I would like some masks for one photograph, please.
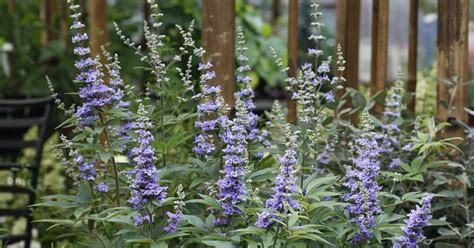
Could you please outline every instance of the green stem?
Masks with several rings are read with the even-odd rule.
[[[276,248],[276,244],[278,237],[278,235],[280,231],[280,226],[279,223],[275,234],[273,243],[272,247],[275,248]]]
[[[117,206],[120,206],[120,191],[119,193],[120,188],[119,181],[119,177],[117,168],[114,156],[114,153],[111,147],[111,145],[108,133],[108,129],[106,125],[105,124],[104,119],[101,112],[100,114],[99,112],[99,116],[102,127],[103,125],[104,130],[103,132],[107,143],[107,147],[111,155],[111,159],[113,168],[115,182],[116,198],[116,202]]]
[[[100,241],[101,245],[105,248],[107,248],[107,246],[101,238],[97,233],[93,233],[96,238]]]
[[[301,177],[300,181],[301,179],[300,186],[301,190],[303,190],[304,174],[305,158],[305,154],[303,153],[302,161],[301,172]]]
[[[164,97],[163,90],[163,84],[161,84],[160,87],[161,92],[160,99],[160,106],[161,110],[160,113],[161,131],[161,140],[164,144],[165,140],[165,136],[164,117],[164,102],[163,95]],[[166,150],[164,150],[162,154],[163,166],[163,168],[166,167]]]
[[[153,240],[153,228],[154,230],[153,223],[152,214],[149,210],[147,211],[150,219],[149,220],[149,226],[150,236]]]
[[[463,184],[464,194],[464,204],[466,219],[466,223],[470,223],[470,219],[469,206],[468,196],[467,187],[465,183]]]

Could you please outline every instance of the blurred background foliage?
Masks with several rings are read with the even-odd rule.
[[[16,1],[0,1],[0,26],[9,28],[0,28],[0,49],[7,43],[12,46],[12,50],[6,53],[9,60],[0,62],[3,68],[0,72],[0,98],[15,97],[21,96],[26,97],[43,96],[49,94],[44,75],[49,76],[55,84],[56,91],[61,93],[74,91],[75,86],[71,83],[74,71],[68,31],[68,18],[67,9],[63,6],[65,1],[57,1],[55,14],[51,20],[51,24],[45,27],[41,17],[41,1],[32,0]],[[265,97],[282,98],[281,85],[283,76],[277,69],[271,54],[270,47],[275,48],[279,55],[286,60],[286,24],[287,20],[284,7],[277,10],[272,9],[272,1],[252,1],[236,0],[236,22],[238,26],[242,26],[246,35],[250,64],[255,70],[253,76],[253,86],[257,88],[258,96]],[[120,41],[113,28],[113,22],[118,23],[126,36],[131,37],[136,44],[144,44],[142,24],[149,12],[142,1],[113,0],[108,2],[108,27],[109,37],[108,50],[114,53],[119,53],[125,80],[136,85],[141,90],[149,78],[146,72],[140,70],[141,64],[133,50],[126,47]],[[176,0],[169,1],[158,1],[161,9],[165,16],[163,20],[163,33],[167,35],[169,44],[177,47],[179,34],[175,25],[187,26],[192,20],[196,21],[195,37],[199,40],[201,21],[200,1]],[[47,28],[52,34],[50,40],[45,42],[41,32]],[[304,53],[307,46],[307,39],[300,39],[300,52]],[[301,25],[300,37],[306,37],[308,25]],[[303,7],[301,15],[302,22],[309,18],[309,13],[305,13]],[[66,100],[73,101],[74,97],[66,96]],[[333,34],[324,30],[327,36],[333,36]]]

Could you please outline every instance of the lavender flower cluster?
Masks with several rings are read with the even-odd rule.
[[[155,200],[160,203],[163,202],[167,195],[166,191],[167,187],[160,185],[157,174],[157,170],[154,161],[156,160],[155,151],[151,144],[155,140],[152,134],[149,130],[152,125],[148,117],[148,113],[145,109],[144,105],[140,102],[138,112],[138,116],[136,121],[132,126],[132,130],[135,132],[136,136],[133,140],[138,146],[132,148],[129,153],[129,156],[134,168],[126,172],[130,180],[131,196],[128,202],[132,204],[135,209],[139,210],[143,210],[145,206]],[[153,222],[152,216],[147,213],[141,213],[135,217],[135,224],[140,225],[146,221]]]
[[[377,194],[382,188],[377,184],[376,179],[380,170],[380,160],[379,156],[381,152],[373,131],[374,128],[367,108],[363,111],[362,122],[362,131],[359,137],[354,140],[353,148],[355,153],[352,159],[353,167],[347,169],[346,175],[347,179],[343,185],[349,189],[350,193],[343,195],[342,200],[351,203],[347,207],[348,212],[353,216],[351,220],[359,229],[352,239],[353,243],[360,243],[370,239],[373,235],[371,229],[375,227],[375,216],[381,212]]]
[[[280,168],[280,172],[276,179],[275,186],[273,189],[273,196],[267,200],[265,204],[266,209],[258,215],[255,225],[261,228],[265,228],[272,224],[277,217],[278,219],[277,213],[286,214],[289,208],[298,209],[299,205],[292,195],[296,192],[296,176],[295,178],[297,160],[296,155],[297,139],[297,135],[291,131],[289,126],[286,127],[287,137],[287,148],[284,155],[279,160],[281,165]]]
[[[389,153],[400,150],[396,148],[399,146],[400,134],[400,128],[397,123],[397,121],[401,116],[402,107],[403,84],[400,75],[399,78],[391,88],[390,93],[387,97],[385,104],[385,110],[383,113],[386,119],[385,123],[381,125],[382,132],[379,138],[381,143],[382,151],[384,153]],[[401,158],[397,157],[395,158],[391,158],[388,163],[388,168],[393,169],[399,166],[401,162]]]
[[[168,217],[167,224],[164,228],[164,231],[168,233],[175,233],[181,220],[183,217],[183,209],[185,205],[184,201],[185,195],[183,191],[183,186],[180,184],[177,189],[177,194],[178,198],[174,202],[174,208],[175,212],[174,213],[169,211],[165,212]]]
[[[206,157],[216,151],[217,147],[215,143],[218,136],[221,123],[226,122],[227,116],[226,117],[227,108],[223,98],[221,95],[221,86],[214,86],[210,85],[210,81],[216,76],[214,71],[212,69],[212,64],[208,62],[199,65],[198,70],[202,72],[200,84],[203,92],[193,97],[200,100],[200,102],[197,108],[198,116],[198,121],[195,122],[195,127],[201,130],[200,134],[195,137],[195,145],[193,150],[196,154],[205,156]]]
[[[405,222],[405,226],[403,228],[402,226],[403,236],[397,238],[394,243],[392,247],[395,248],[418,248],[418,243],[425,239],[423,232],[423,227],[429,225],[429,222],[432,217],[430,214],[431,208],[431,203],[433,196],[430,194],[426,194],[421,201],[421,206],[419,205],[408,214],[408,218]]]
[[[246,118],[247,120],[245,126],[247,130],[247,138],[248,142],[257,141],[265,146],[271,145],[271,143],[267,137],[269,132],[262,132],[257,126],[259,120],[259,116],[253,112],[255,105],[253,100],[254,96],[254,91],[250,85],[251,77],[245,73],[251,70],[250,66],[248,64],[248,59],[245,55],[245,51],[248,49],[245,45],[245,37],[241,27],[239,27],[237,35],[238,39],[238,44],[237,51],[238,55],[237,60],[241,65],[237,68],[237,77],[236,82],[239,89],[235,94],[235,98],[240,100],[244,103],[246,110],[247,114]]]
[[[76,75],[75,80],[80,82],[84,82],[86,84],[79,89],[79,96],[83,101],[83,105],[79,106],[75,115],[79,120],[79,124],[83,126],[91,124],[99,118],[94,111],[95,108],[99,108],[110,104],[115,100],[120,97],[120,94],[116,94],[113,88],[107,86],[104,82],[104,75],[101,64],[99,63],[97,58],[90,58],[90,48],[86,46],[81,46],[81,43],[85,43],[88,39],[87,33],[83,33],[81,30],[86,26],[80,22],[81,13],[77,12],[79,5],[73,4],[69,6],[73,13],[71,16],[74,20],[70,28],[77,31],[72,38],[72,43],[75,44],[74,52],[78,57],[75,62],[75,66],[80,72]]]
[[[238,206],[238,204],[245,200],[246,191],[245,186],[244,177],[246,173],[245,167],[248,162],[247,139],[247,131],[246,129],[248,121],[247,117],[248,115],[247,109],[244,102],[239,98],[237,98],[236,107],[236,117],[232,120],[227,120],[227,122],[222,124],[225,130],[221,137],[226,146],[223,150],[224,167],[221,171],[222,178],[217,183],[219,191],[217,196],[223,207],[225,216],[237,215],[242,213]],[[222,224],[226,224],[226,219],[217,218],[215,223]]]

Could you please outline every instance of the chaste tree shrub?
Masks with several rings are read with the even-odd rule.
[[[70,3],[74,51],[78,71],[75,82],[80,84],[81,105],[68,108],[57,99],[58,106],[70,116],[61,126],[74,128],[72,137],[62,136],[63,163],[76,183],[76,191],[68,195],[53,195],[45,197],[37,207],[57,208],[63,217],[39,221],[52,223],[51,228],[62,228],[69,247],[387,247],[407,247],[430,246],[434,244],[468,245],[473,233],[469,205],[470,182],[466,175],[470,161],[451,143],[458,138],[441,138],[438,134],[448,123],[435,124],[433,117],[410,118],[404,110],[404,87],[401,78],[388,90],[383,114],[379,117],[370,113],[374,100],[367,100],[354,89],[344,89],[344,57],[339,47],[335,61],[317,48],[324,38],[319,32],[322,26],[317,3],[312,4],[313,29],[317,31],[308,38],[316,45],[308,50],[308,60],[299,69],[298,76],[286,80],[291,97],[299,105],[297,123],[288,123],[285,119],[285,110],[277,101],[264,120],[253,112],[255,107],[243,29],[238,31],[235,107],[230,109],[221,95],[222,88],[210,83],[216,75],[210,62],[205,59],[204,51],[193,39],[194,22],[187,28],[178,26],[182,39],[182,45],[177,52],[167,49],[166,38],[159,33],[162,16],[156,4],[150,2],[153,22],[144,24],[147,49],[143,49],[124,36],[116,24],[116,30],[123,42],[133,49],[154,77],[143,95],[136,92],[131,85],[122,80],[118,55],[109,55],[105,50],[100,58],[91,56],[77,4]],[[354,126],[342,117],[361,113],[360,125]],[[284,74],[286,69],[274,50],[275,62]],[[451,162],[447,150],[456,152],[456,162]],[[352,98],[354,109],[344,108],[345,102]]]

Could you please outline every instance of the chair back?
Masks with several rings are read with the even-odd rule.
[[[11,171],[13,179],[9,185],[5,184],[7,182],[0,182],[0,193],[23,194],[28,195],[28,205],[34,204],[36,196],[35,192],[38,182],[39,172],[43,147],[47,137],[48,123],[53,103],[53,99],[49,97],[44,98],[24,99],[15,100],[11,99],[0,100],[0,170],[5,171]],[[24,234],[10,235],[2,237],[3,245],[7,245],[21,241],[25,241],[25,247],[29,247],[31,242],[32,222],[33,221],[31,212],[27,205],[25,208],[17,209],[10,208],[4,209],[0,209],[0,216],[10,216],[15,218],[26,217],[27,221],[26,231]],[[33,148],[35,151],[34,159],[27,164],[20,164],[18,159],[23,148]],[[27,185],[16,185],[16,174],[23,170],[27,170],[29,174]],[[37,139],[33,140],[24,140],[26,132],[35,126],[39,129]]]

